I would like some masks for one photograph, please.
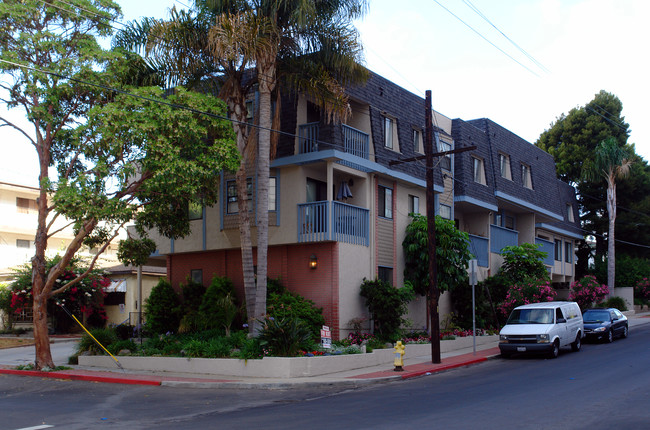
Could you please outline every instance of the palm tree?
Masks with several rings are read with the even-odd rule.
[[[328,118],[344,117],[350,110],[343,87],[349,82],[357,82],[367,77],[367,70],[360,65],[361,49],[352,21],[365,13],[366,0],[308,1],[267,0],[261,1],[233,0],[195,0],[196,13],[173,13],[169,21],[145,20],[125,32],[133,35],[120,39],[130,42],[120,44],[130,49],[140,48],[152,61],[150,66],[174,77],[169,82],[198,82],[202,73],[218,77],[221,83],[220,95],[228,104],[242,159],[236,178],[245,293],[251,334],[259,327],[257,321],[266,314],[267,256],[268,250],[268,210],[269,168],[273,143],[278,136],[270,132],[280,116],[278,82],[306,94],[323,107]],[[246,168],[257,156],[257,277],[254,271],[251,235],[247,198]],[[259,100],[257,147],[254,133],[249,133],[247,123],[246,96],[253,84],[258,84]],[[246,72],[254,66],[256,73],[253,80],[247,79]],[[274,94],[276,98],[275,120],[271,107]]]
[[[257,27],[265,33],[253,37],[258,86],[259,96],[259,127],[257,170],[257,274],[254,313],[249,315],[252,333],[258,328],[258,322],[266,313],[266,298],[268,239],[268,212],[269,168],[271,155],[272,139],[271,131],[273,122],[271,109],[273,93],[282,75],[283,65],[301,63],[303,67],[316,69],[321,73],[308,77],[315,84],[308,93],[319,92],[323,106],[332,116],[348,114],[347,101],[341,84],[348,79],[357,79],[365,77],[365,70],[359,64],[361,50],[356,31],[352,25],[352,20],[363,15],[366,8],[366,0],[346,0],[323,2],[318,1],[282,0],[197,0],[196,4],[202,4],[218,14],[235,14],[244,11],[266,25]],[[293,89],[303,89],[308,86],[296,74],[285,82],[294,84]],[[247,305],[252,296],[246,293]],[[278,102],[276,106],[276,116],[280,111]]]
[[[628,158],[629,154],[625,147],[621,147],[615,138],[609,137],[600,143],[596,148],[594,161],[586,165],[583,173],[588,180],[594,181],[598,178],[604,178],[607,183],[607,207],[609,219],[608,238],[608,256],[607,260],[608,284],[610,288],[610,295],[615,285],[615,238],[616,202],[616,180],[628,176],[632,162]]]

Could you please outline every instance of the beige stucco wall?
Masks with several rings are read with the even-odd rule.
[[[339,269],[339,277],[338,281],[339,285],[339,306],[340,338],[346,337],[352,331],[348,321],[354,318],[368,318],[368,310],[365,304],[365,299],[360,296],[360,287],[364,278],[369,279],[375,279],[374,269],[371,265],[371,248],[363,246],[339,243],[338,247]],[[365,323],[366,331],[369,326],[367,319]]]
[[[535,244],[535,215],[531,213],[529,214],[518,214],[516,220],[516,229],[518,232],[518,244],[528,243]]]
[[[125,301],[124,312],[120,312],[120,307],[117,305],[105,306],[108,319],[107,324],[119,324],[128,319],[131,312],[138,312],[139,305],[137,304],[138,294],[138,289],[137,276],[132,274],[133,275],[115,275],[114,279],[127,279],[127,290],[125,296]],[[158,283],[160,276],[144,275],[142,277],[142,298],[144,303],[149,296],[154,286]]]

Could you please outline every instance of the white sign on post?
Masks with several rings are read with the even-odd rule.
[[[320,330],[321,338],[321,346],[328,349],[331,348],[331,332],[329,327],[327,326],[322,326],[322,329]]]

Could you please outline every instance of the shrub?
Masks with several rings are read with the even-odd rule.
[[[623,298],[618,296],[616,297],[610,297],[605,303],[605,307],[615,308],[619,310],[620,311],[627,311],[627,307],[625,302]]]
[[[549,281],[549,274],[542,260],[546,257],[546,253],[538,249],[541,245],[526,243],[521,245],[504,247],[501,251],[504,261],[500,269],[499,273],[507,279],[509,285],[530,282],[531,279]]]
[[[203,357],[207,355],[208,343],[197,339],[192,339],[183,344],[181,351],[184,356],[191,357]]]
[[[408,286],[397,288],[386,282],[377,279],[373,281],[368,280],[364,278],[361,288],[360,295],[366,299],[366,305],[373,318],[374,323],[375,333],[383,340],[393,340],[398,336],[400,327],[404,322],[403,316],[407,311],[407,303],[414,298],[413,290]]]
[[[644,277],[637,282],[634,288],[634,296],[635,300],[639,300],[644,304],[650,301],[650,279]]]
[[[571,286],[571,291],[569,295],[569,299],[576,302],[583,311],[593,306],[593,304],[600,302],[609,292],[607,285],[601,285],[593,275],[588,275],[572,283]]]
[[[222,358],[229,357],[232,349],[227,339],[222,337],[221,337],[210,340],[208,343],[205,350],[206,356],[214,358]]]
[[[204,294],[206,293],[206,289],[203,285],[193,281],[189,278],[186,280],[187,284],[181,284],[182,300],[182,307],[184,315],[191,313],[198,312],[203,300]]]
[[[499,310],[505,318],[507,317],[514,308],[521,305],[532,303],[548,301],[553,301],[557,295],[557,293],[550,285],[548,281],[540,281],[534,282],[530,282],[515,284],[509,288],[508,292],[504,301],[499,306]]]
[[[153,288],[149,297],[145,303],[145,311],[147,316],[145,325],[148,331],[153,334],[159,334],[176,331],[180,321],[179,313],[180,305],[178,296],[167,279],[161,278],[157,285]]]
[[[90,334],[105,348],[110,351],[109,347],[118,341],[118,338],[114,330],[110,328],[105,328],[103,329],[94,329],[90,331]],[[93,338],[89,334],[85,333],[80,340],[77,346],[77,354],[80,354],[84,352],[89,352],[93,354],[98,354],[102,355],[106,353],[103,348],[97,344]]]
[[[204,296],[199,309],[204,320],[206,328],[214,328],[225,329],[227,333],[237,315],[238,309],[234,299],[234,288],[232,283],[228,278],[215,276],[212,280]]]
[[[109,345],[107,348],[111,354],[115,355],[119,354],[120,351],[124,350],[128,350],[133,353],[137,351],[138,349],[137,345],[133,341],[129,339],[130,340],[119,340]]]
[[[127,324],[120,324],[113,327],[117,336],[120,340],[127,340],[134,336],[135,331],[135,327],[131,325]]]
[[[284,320],[297,319],[303,322],[309,330],[312,337],[319,338],[321,327],[325,324],[325,320],[322,314],[322,308],[316,307],[314,302],[286,289],[283,289],[278,292],[271,292],[267,298],[267,315],[276,320]]]
[[[289,357],[296,356],[300,350],[308,347],[312,342],[312,334],[308,326],[303,322],[297,318],[273,318],[269,317],[264,320],[262,330],[258,338],[260,346],[263,348],[267,347],[272,355]]]

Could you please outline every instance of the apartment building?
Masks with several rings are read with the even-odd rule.
[[[328,123],[316,104],[302,94],[285,94],[282,99],[281,130],[276,156],[271,165],[271,183],[269,201],[269,234],[268,277],[280,279],[284,285],[319,305],[335,339],[346,336],[352,329],[348,323],[353,318],[369,316],[358,290],[364,278],[386,280],[397,286],[403,285],[404,258],[402,244],[410,212],[426,213],[425,171],[424,160],[397,164],[390,163],[424,154],[425,100],[373,73],[365,85],[349,89],[351,116],[342,122]],[[481,143],[475,152],[440,158],[434,171],[435,206],[439,215],[456,220],[460,228],[472,234],[472,247],[480,261],[484,277],[498,268],[500,246],[507,244],[496,232],[506,228],[505,217],[515,217],[516,225],[507,224],[515,234],[514,243],[538,240],[548,247],[557,237],[566,242],[574,237],[555,225],[562,217],[557,207],[559,190],[563,190],[562,198],[568,201],[573,192],[556,181],[553,158],[503,129],[497,129],[504,136],[515,136],[510,139],[491,139],[480,121],[464,123],[434,112],[438,150],[446,150],[462,144]],[[227,276],[234,281],[239,297],[244,297],[237,211],[237,198],[234,175],[224,174],[220,188],[220,201],[215,207],[191,209],[192,233],[179,241],[155,237],[158,247],[155,257],[166,259],[168,277],[176,288],[189,277],[207,286],[214,275]],[[498,152],[497,141],[512,158],[512,163],[526,163],[539,190],[524,187],[532,196],[522,196],[504,186],[495,187],[491,147]],[[410,304],[408,317],[416,329],[427,326],[425,299],[420,297]],[[471,181],[471,160],[479,155],[484,162],[481,185]],[[251,165],[248,197],[254,219],[256,200],[256,179]],[[558,263],[554,265],[560,283],[571,279],[573,267]],[[508,148],[511,143],[531,152],[532,158]],[[443,296],[440,309],[441,314],[449,313],[449,301]],[[543,189],[550,180],[557,194],[549,194]],[[540,159],[545,166],[543,172],[537,165]]]
[[[481,279],[497,272],[503,261],[499,253],[503,247],[528,243],[541,245],[540,249],[548,254],[544,262],[549,271],[553,284],[562,296],[567,295],[570,283],[574,280],[575,258],[574,253],[575,241],[583,237],[580,230],[576,197],[574,188],[557,179],[554,160],[549,154],[488,119],[465,121],[455,118],[452,125],[452,135],[456,146],[476,146],[475,150],[456,155],[454,162],[454,217],[460,229],[470,234],[472,252],[477,258]]]

